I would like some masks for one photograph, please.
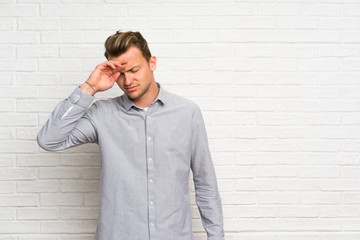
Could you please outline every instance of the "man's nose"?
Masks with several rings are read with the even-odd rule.
[[[124,84],[127,86],[131,85],[133,81],[131,77],[126,73],[124,73]]]

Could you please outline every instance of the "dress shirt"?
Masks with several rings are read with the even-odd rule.
[[[157,83],[159,94],[146,111],[139,108],[126,94],[106,100],[100,100],[91,104],[95,97],[81,91],[78,86],[70,96],[57,105],[46,123],[39,132],[37,138],[39,146],[48,151],[56,151],[65,149],[84,143],[98,143],[101,156],[101,169],[100,208],[94,240],[193,240],[189,187],[190,168],[192,170],[195,189],[196,203],[199,209],[203,225],[209,240],[224,240],[222,208],[216,177],[209,149],[204,121],[199,107],[194,102],[166,91]]]

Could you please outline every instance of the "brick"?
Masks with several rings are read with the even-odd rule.
[[[41,225],[42,233],[89,233],[93,233],[93,230],[96,229],[96,225],[97,221],[93,220],[83,220],[53,221],[47,220],[49,221],[41,221]]]
[[[58,209],[54,208],[50,208],[38,207],[34,208],[27,207],[23,208],[19,208],[17,211],[17,215],[19,220],[41,220],[58,219],[59,217],[59,213]]]
[[[176,30],[183,29],[187,29],[191,28],[193,24],[193,20],[190,18],[171,18],[173,17],[168,18],[162,17],[164,18],[153,18],[149,19],[149,28],[152,29],[169,29]]]
[[[250,140],[241,140],[237,139],[231,140],[232,139],[227,140],[217,139],[218,140],[214,140],[214,151],[239,151],[251,151],[255,149],[255,145],[254,141]]]
[[[201,42],[202,43],[206,43],[213,42],[215,38],[215,32],[211,30],[197,30],[189,31],[183,30],[180,30],[176,31],[172,31],[171,36],[171,41],[175,43],[193,43],[191,42],[197,43]]]
[[[170,15],[173,16],[208,16],[212,14],[213,10],[211,5],[201,4],[197,4],[193,3],[191,4],[185,4],[181,5],[177,4],[173,4],[173,6],[170,6]],[[162,14],[164,15],[167,14],[167,10],[165,13],[160,13],[162,12],[157,13],[156,16],[160,16]],[[168,10],[167,6],[165,9]],[[134,12],[136,11],[134,7]]]
[[[1,19],[0,20],[0,29],[1,31],[6,30],[14,30],[15,28],[14,20],[16,19],[7,18],[3,18]]]
[[[199,46],[193,47],[190,49],[191,53],[191,57],[199,58],[203,58],[212,57],[221,58],[232,57],[233,55],[233,47],[229,46],[217,46],[201,44],[203,46]]]
[[[0,208],[0,220],[3,221],[15,220],[16,214],[16,212],[14,208]]]
[[[83,202],[84,198],[82,193],[40,193],[40,202],[41,206],[79,206],[83,204]]]
[[[54,192],[58,192],[59,188],[58,184],[59,185],[57,180],[50,181],[38,180],[36,181],[25,181],[17,182],[17,192],[22,193],[35,193]]]
[[[58,81],[58,77],[56,74],[50,73],[17,73],[16,77],[17,79],[17,84],[22,85],[29,85],[33,86],[40,85],[56,85]]]
[[[4,86],[3,88],[2,86],[3,93],[0,97],[1,98],[18,98],[16,99],[23,98],[37,98],[38,96],[38,91],[37,87],[25,86],[20,87],[14,86]]]
[[[76,18],[66,19],[66,18],[60,20],[60,29],[67,31],[70,30],[99,30],[103,28],[104,24],[102,18]]]
[[[0,140],[15,140],[15,129],[4,128],[0,128]]]
[[[339,16],[341,11],[341,5],[331,4],[307,4],[305,5],[301,5],[300,8],[300,15],[305,16]]]
[[[276,181],[271,179],[264,179],[254,178],[256,179],[250,178],[252,179],[236,179],[235,182],[235,190],[238,191],[271,191],[275,190],[276,186]]]
[[[84,7],[84,16],[89,17],[87,16],[96,17],[100,17],[100,16],[104,17],[115,16],[113,17],[126,16],[127,14],[127,5],[125,4],[86,4]]]
[[[35,233],[39,233],[40,231],[40,222],[32,221],[22,221],[20,222],[13,221],[9,222],[5,222],[0,225],[0,233],[2,234],[9,233],[16,234]]]
[[[343,5],[342,10],[342,15],[345,16],[360,16],[360,8],[359,4],[345,4],[347,5]]]
[[[99,191],[99,181],[97,180],[91,180],[93,181],[87,180],[61,180],[61,191],[64,192],[95,192]]]
[[[231,204],[255,204],[256,202],[256,193],[249,192],[246,192],[242,193],[223,193],[221,194],[222,204],[226,205]]]
[[[291,204],[300,203],[300,194],[297,192],[291,191],[288,191],[284,192],[257,192],[258,198],[258,203],[263,204]]]
[[[5,71],[3,70],[10,71],[17,71],[22,72],[35,71],[37,67],[36,61],[28,59],[29,60],[24,60],[20,59],[22,60],[0,60],[0,71]]]
[[[59,21],[53,18],[19,18],[18,23],[18,29],[21,30],[38,30],[42,31],[47,30],[55,30],[59,29]]]
[[[67,167],[61,167],[55,166],[57,167],[44,167],[40,168],[39,172],[39,176],[40,178],[53,179],[74,178],[80,178],[80,169]]]
[[[0,149],[0,153],[34,153],[36,150],[36,146],[35,142],[18,141],[16,142],[6,142],[1,144]]]
[[[51,112],[59,101],[57,100],[18,100],[17,103],[17,111],[20,112],[27,112],[31,113],[31,112],[35,113],[42,112]]]
[[[14,182],[10,182],[2,181],[4,182],[0,182],[0,194],[8,194],[15,193],[15,184]],[[1,213],[0,215],[1,217]]]
[[[252,218],[256,217],[257,218],[276,217],[277,213],[277,209],[275,207],[259,206],[236,206],[236,216],[240,218]]]
[[[2,31],[2,33],[0,36],[0,44],[35,44],[39,43],[40,39],[40,33],[36,32],[22,31]],[[23,60],[18,60],[18,62],[22,61]],[[12,66],[13,68],[17,66]],[[7,66],[9,66],[8,63]]]
[[[326,191],[359,191],[360,189],[359,180],[357,179],[325,179],[320,181],[320,186],[321,190]]]
[[[236,3],[228,4],[223,3],[219,5],[214,5],[213,8],[213,13],[216,17],[218,15],[229,16],[245,16],[256,15],[257,9],[256,10],[256,5],[255,3],[237,2]],[[199,8],[203,8],[204,4]],[[193,14],[196,15],[198,14]]]
[[[37,175],[37,169],[35,168],[20,168],[18,167],[14,168],[10,167],[12,168],[2,168],[0,171],[1,172],[0,179],[3,180],[29,180],[36,179]]]
[[[297,174],[297,170],[295,167],[291,166],[284,166],[278,165],[276,166],[257,166],[255,170],[255,173],[256,177],[295,177]]]
[[[318,18],[312,17],[278,17],[277,20],[277,24],[278,28],[283,29],[317,29],[319,25],[319,21]]]
[[[16,131],[16,138],[19,140],[32,140],[36,139],[38,131],[41,129],[37,128],[30,128],[26,127],[28,128],[17,128]]]
[[[250,232],[256,231],[257,227],[257,224],[255,219],[239,219],[241,220],[235,219],[226,219],[224,222],[224,228],[225,232],[235,232],[240,231],[245,232],[252,231]]]
[[[254,177],[255,173],[255,169],[253,167],[239,166],[236,167],[232,166],[217,166],[216,168],[216,172],[217,178],[221,179],[225,179],[244,178],[249,178]]]
[[[358,29],[360,25],[360,23],[358,20],[358,18],[352,17],[342,18],[324,17],[320,17],[319,20],[319,29],[339,29],[343,30],[352,29]]]
[[[3,206],[8,207],[17,207],[30,206],[34,206],[32,207],[38,206],[39,200],[39,198],[37,194],[15,194],[17,195],[11,194],[13,195],[0,195],[0,206],[3,207]],[[1,229],[0,232],[2,233]]]
[[[12,46],[0,46],[0,58],[5,58],[9,59],[10,58],[14,58],[15,56],[15,48]]]
[[[353,101],[347,100],[348,101],[342,100],[338,100],[340,101],[334,100],[328,100],[324,101],[320,101],[319,104],[319,111],[324,112],[328,112],[337,111],[341,112],[354,111],[359,111],[359,102],[358,102],[354,100]]]
[[[260,125],[272,126],[277,125],[296,125],[299,123],[299,119],[295,114],[291,113],[262,113],[257,115],[257,123]]]
[[[87,206],[99,206],[100,204],[100,197],[99,192],[95,193],[84,193],[84,205]]]
[[[246,17],[240,16],[242,17],[236,17],[235,20],[235,28],[240,29],[274,29],[276,26],[276,19],[273,17],[253,17],[255,16]]]
[[[32,166],[36,167],[47,166],[57,166],[59,165],[60,157],[58,154],[22,154],[17,156],[16,163],[17,166],[29,167]],[[40,177],[41,175],[41,167],[40,169]]]
[[[41,46],[39,45],[34,45],[28,46],[30,45],[25,45],[21,46],[21,45],[17,47],[17,57],[24,58],[43,57],[57,57],[59,56],[59,52],[58,48],[53,46],[42,44]]]
[[[311,58],[318,57],[318,53],[319,51],[317,47],[309,47],[302,45],[297,46],[299,47],[284,45],[283,47],[279,47],[276,54],[278,57],[293,58]],[[293,74],[294,78],[298,75],[294,75],[297,73],[286,73],[283,75],[287,74],[288,75]],[[305,73],[299,72],[299,76],[301,74],[306,75],[304,74],[310,75],[309,73]],[[293,81],[295,79],[288,79]],[[306,84],[306,82],[301,83]],[[304,81],[309,81],[310,80],[306,80]],[[279,75],[279,79],[281,79],[280,77]],[[288,83],[291,84],[291,82]]]
[[[212,158],[214,165],[233,165],[234,163],[235,158],[235,154],[230,152],[213,152],[212,154]]]
[[[84,5],[78,4],[41,4],[40,7],[40,14],[41,16],[58,17],[64,17],[79,16],[83,16],[84,14]]]
[[[98,57],[103,55],[104,53],[104,49],[97,46],[87,45],[89,46],[85,46],[61,47],[60,50],[60,56],[66,58],[83,58]]]
[[[96,168],[98,167],[93,168],[89,167],[91,168],[84,168],[84,170],[81,174],[81,178],[83,179],[98,180],[101,178],[101,168]]]
[[[82,45],[85,41],[85,37],[83,32],[81,31],[45,31],[47,32],[42,32],[41,37],[41,43],[45,43],[52,44],[59,43],[63,44],[70,43],[82,43]],[[1,43],[1,38],[0,41]]]
[[[342,194],[342,198],[341,199],[342,203],[349,204],[359,204],[360,202],[360,196],[359,191],[357,192],[345,192]]]
[[[280,178],[282,179],[278,179],[276,186],[277,189],[283,191],[289,191],[293,190],[306,191],[312,190],[313,191],[319,191],[319,180],[315,179],[296,179],[284,178]]]
[[[13,167],[15,166],[16,156],[13,154],[1,154],[0,157],[0,166],[3,167]]]
[[[291,219],[285,218],[283,219],[258,219],[257,223],[259,227],[258,229],[262,231],[300,231],[298,232],[305,231],[339,231],[341,224],[340,220],[336,219],[330,219],[308,218],[303,218]]]
[[[1,101],[0,106],[0,115],[1,113],[2,112],[15,112],[16,106],[16,104],[14,100],[12,99],[5,99]]]
[[[314,152],[318,151],[323,152],[321,151],[332,152],[340,151],[341,147],[341,142],[334,140],[299,140],[298,143],[298,147],[299,151],[314,151]]]
[[[214,17],[199,17],[193,18],[193,29],[201,29],[199,30],[206,29],[232,29],[234,26],[234,22],[233,17],[221,16],[218,16]]]
[[[299,70],[304,71],[336,71],[340,70],[340,66],[341,66],[340,60],[332,59],[328,59],[323,58],[319,59],[313,59],[299,60],[298,62],[298,66]]]
[[[60,72],[67,71],[73,71],[75,72],[79,70],[80,68],[80,63],[78,60],[62,59],[55,59],[51,58],[49,59],[43,59],[39,60],[39,70],[45,72],[51,72],[56,71]]]
[[[128,9],[128,14],[130,17],[141,16],[158,16],[156,17],[165,16],[169,16],[170,14],[170,9],[168,5],[164,4],[160,5],[156,4],[131,4]]]
[[[266,16],[267,15],[275,15],[279,16],[286,15],[291,15],[291,16],[295,15],[299,15],[299,6],[298,4],[288,3],[275,3],[277,4],[271,3],[262,3],[264,4],[259,4],[257,10],[258,15],[262,16],[262,15]]]
[[[60,215],[61,219],[82,220],[80,219],[87,220],[91,219],[95,220],[98,218],[99,210],[99,208],[64,208],[64,207],[60,209]]]
[[[74,91],[74,87],[72,86],[53,86],[55,87],[47,86],[40,86],[42,87],[38,87],[39,91],[39,99],[50,99],[55,98],[60,99],[64,99],[68,96]]]
[[[10,17],[29,16],[37,16],[38,12],[38,6],[33,4],[14,4],[12,5],[2,5],[0,9],[0,16],[5,17]]]

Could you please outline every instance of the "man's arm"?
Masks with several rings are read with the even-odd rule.
[[[196,194],[196,202],[199,209],[203,225],[207,233],[208,240],[224,240],[223,219],[221,200],[218,190],[217,182],[215,172],[208,145],[207,135],[203,118],[200,110],[197,105],[193,115],[193,120],[192,124],[193,130],[191,168],[192,168]]]
[[[37,141],[40,147],[49,151],[57,151],[88,142],[96,142],[96,130],[92,123],[91,124],[90,116],[96,109],[96,104],[94,104],[87,114],[86,111],[93,100],[94,97],[84,92],[83,93],[78,86],[69,97],[57,104],[45,125],[42,127],[37,136]]]
[[[40,147],[49,151],[57,151],[61,150],[84,143],[91,142],[97,142],[96,129],[91,119],[96,115],[97,106],[96,103],[89,109],[88,108],[94,98],[93,95],[100,91],[105,91],[111,88],[114,84],[120,73],[125,67],[126,63],[118,63],[110,61],[106,61],[105,63],[99,64],[91,74],[86,82],[79,87],[77,87],[71,95],[66,99],[60,102],[55,108],[45,125],[42,127],[37,136],[37,141]]]

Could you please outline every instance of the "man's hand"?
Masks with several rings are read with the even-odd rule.
[[[92,95],[100,91],[105,91],[109,89],[113,86],[117,79],[120,75],[122,70],[124,70],[126,66],[126,62],[116,63],[118,62],[110,61],[106,61],[96,66],[95,70],[91,73],[88,79],[80,88],[82,91]]]

